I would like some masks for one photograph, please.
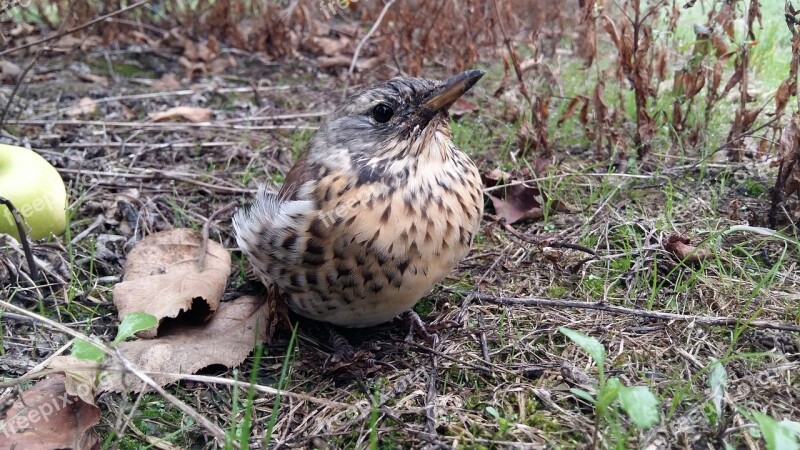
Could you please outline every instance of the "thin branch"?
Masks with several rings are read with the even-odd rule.
[[[56,330],[73,337],[84,340],[101,350],[106,354],[114,358],[129,372],[133,374],[183,412],[194,419],[222,443],[226,442],[225,431],[188,405],[179,399],[167,392],[150,377],[128,360],[117,350],[113,349],[106,344],[90,339],[85,335],[52,320],[0,299],[0,307],[2,307],[33,319],[51,329]],[[231,442],[235,448],[239,448],[238,442]]]
[[[689,315],[665,312],[643,310],[612,305],[602,302],[585,302],[565,300],[557,300],[529,297],[520,298],[510,297],[499,297],[486,294],[475,294],[475,298],[481,301],[507,306],[524,306],[589,309],[603,311],[618,314],[637,316],[660,320],[673,321],[695,322],[704,325],[733,327],[743,325],[755,328],[772,329],[793,332],[800,332],[800,326],[780,322],[761,320],[751,320],[729,317]],[[445,289],[445,290],[463,295],[471,294],[475,291],[468,291]]]
[[[36,263],[32,251],[29,240],[27,236],[24,228],[22,219],[18,211],[11,201],[5,198],[0,196],[0,204],[5,205],[9,210],[15,223],[28,265],[31,278],[33,280],[38,279],[38,272]]]
[[[237,202],[230,202],[213,213],[207,220],[204,225],[202,231],[202,241],[198,257],[198,266],[201,271],[205,268],[205,257],[207,253],[208,245],[210,234],[211,223],[215,220],[222,214],[237,206]]]
[[[371,37],[375,33],[382,22],[384,17],[388,11],[390,7],[394,4],[396,0],[389,0],[384,6],[373,25],[364,37],[359,42],[357,45],[350,65],[348,71],[347,83],[342,93],[342,100],[345,99],[349,85],[351,79],[360,53],[363,46]]]
[[[42,39],[28,43],[9,49],[0,52],[0,57],[30,47],[45,43],[82,30],[100,22],[104,21],[109,18],[139,7],[148,3],[152,0],[144,0],[127,7],[117,10],[88,22],[78,26]]]

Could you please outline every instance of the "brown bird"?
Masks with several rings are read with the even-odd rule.
[[[310,148],[295,162],[278,194],[269,193],[262,187],[249,209],[237,211],[233,221],[238,245],[248,257],[261,281],[268,285],[273,284],[286,295],[289,307],[301,316],[345,327],[366,327],[385,322],[410,309],[453,269],[469,250],[483,213],[481,180],[475,163],[453,144],[447,109],[483,76],[483,71],[471,70],[444,81],[398,77],[373,86],[354,95],[330,115],[310,142]]]

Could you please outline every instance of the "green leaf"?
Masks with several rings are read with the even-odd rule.
[[[602,385],[603,381],[604,364],[606,357],[606,352],[604,346],[594,338],[574,330],[564,327],[560,327],[558,330],[567,337],[578,345],[589,354],[598,366],[600,382]]]
[[[800,439],[800,422],[791,421],[787,419],[784,419],[779,422],[779,425],[795,434]]]
[[[711,358],[709,376],[707,381],[711,391],[711,399],[715,407],[717,419],[721,418],[722,412],[722,400],[728,382],[727,373],[723,364],[714,358]]]
[[[118,344],[137,333],[157,326],[158,322],[157,318],[150,314],[139,312],[133,312],[126,315],[119,326],[117,335],[113,342],[114,344]]]
[[[619,392],[619,398],[621,406],[635,425],[641,429],[646,429],[652,426],[658,422],[660,417],[658,400],[648,387],[644,386],[639,386],[627,387],[623,386]]]
[[[592,404],[596,404],[596,401],[592,395],[588,392],[579,388],[571,388],[570,391],[572,393],[576,396],[587,401],[588,402]]]
[[[499,412],[495,408],[491,406],[487,406],[485,409],[486,412],[496,420],[500,417],[500,416]]]
[[[800,449],[800,443],[798,443],[798,436],[796,432],[800,425],[795,422],[787,421],[783,421],[779,422],[769,416],[757,411],[750,411],[751,417],[758,425],[769,450],[796,450]]]
[[[75,339],[73,342],[71,354],[79,360],[88,361],[94,361],[99,362],[104,360],[105,354],[102,350],[86,340],[82,339]]]
[[[597,401],[595,409],[598,414],[603,415],[612,403],[617,397],[620,391],[623,386],[617,378],[610,378],[601,386],[597,396]]]

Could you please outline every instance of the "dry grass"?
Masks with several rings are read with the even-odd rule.
[[[278,334],[256,367],[249,361],[235,371],[209,370],[219,378],[245,380],[256,370],[254,382],[323,400],[255,394],[250,448],[262,448],[271,425],[270,445],[281,448],[364,448],[376,436],[382,448],[574,448],[588,446],[595,428],[593,409],[570,392],[570,387],[591,388],[598,371],[589,357],[555,330],[563,325],[598,338],[608,349],[607,372],[630,385],[647,385],[658,395],[663,419],[652,430],[638,431],[626,420],[600,426],[601,447],[710,448],[724,439],[738,449],[763,447],[739,409],[759,410],[777,418],[800,418],[800,344],[797,333],[737,327],[717,327],[579,309],[505,306],[469,297],[469,290],[499,297],[538,297],[608,303],[637,309],[800,324],[800,276],[797,228],[783,230],[795,243],[751,232],[725,233],[734,224],[764,225],[773,170],[758,162],[735,163],[702,161],[693,152],[677,153],[664,142],[655,142],[656,171],[634,165],[618,172],[606,170],[620,162],[585,149],[591,145],[559,146],[560,139],[574,141],[576,129],[563,128],[553,136],[561,162],[534,180],[542,190],[572,205],[572,211],[514,227],[514,233],[488,219],[472,253],[447,280],[416,308],[428,322],[458,321],[462,326],[442,331],[437,346],[404,342],[406,327],[395,323],[347,336],[373,354],[377,367],[336,362],[316,325],[302,322],[296,344],[288,353],[289,333]],[[329,111],[340,97],[339,79],[315,72],[313,66],[279,67],[255,63],[215,82],[238,90],[136,96],[153,91],[119,74],[110,89],[77,81],[62,57],[49,57],[40,64],[60,70],[54,80],[28,83],[7,131],[38,150],[60,170],[70,189],[71,230],[63,239],[35,245],[36,256],[43,261],[45,282],[35,286],[13,271],[22,265],[23,255],[12,246],[0,258],[0,295],[86,334],[111,337],[117,320],[110,299],[111,286],[119,279],[125,252],[142,236],[172,227],[201,227],[213,213],[232,200],[247,202],[260,182],[280,182],[310,136],[317,117],[269,118],[287,114]],[[121,436],[108,441],[118,448],[139,448],[147,435],[160,437],[183,447],[214,448],[207,434],[160,397],[148,394],[141,398],[110,395],[101,398],[104,431],[110,435],[130,414],[135,418]],[[509,142],[516,142],[518,128],[503,119],[502,105],[490,96],[501,83],[497,69],[471,97],[482,107],[477,116],[466,116],[454,127],[457,142],[472,153],[483,170],[523,168],[527,163],[508,154]],[[0,364],[6,377],[20,376],[64,344],[67,338],[21,317],[5,313]],[[169,390],[226,430],[236,430],[243,420],[245,392],[212,382],[185,381]],[[182,123],[141,124],[149,112],[179,105],[212,107],[214,124],[193,126]],[[236,268],[230,279],[228,299],[258,288],[244,280],[245,265],[231,236],[230,213],[213,224],[211,236],[235,252]],[[724,361],[730,381],[724,399],[724,421],[713,423],[706,375],[712,358]],[[663,248],[665,239],[673,232],[690,238],[693,244],[712,250],[714,258],[697,264],[682,264]],[[99,101],[96,116],[71,124],[60,111],[87,95]],[[89,52],[81,58],[97,71],[105,65],[105,54]],[[553,242],[581,244],[600,256],[587,261],[587,253],[557,247]],[[446,67],[473,64],[469,48]],[[446,36],[427,37],[444,43],[469,29],[462,26]],[[386,44],[386,35],[375,40],[377,50]],[[251,85],[268,87],[252,92]]]

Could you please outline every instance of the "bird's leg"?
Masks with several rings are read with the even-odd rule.
[[[344,336],[342,336],[332,325],[327,325],[329,333],[328,339],[335,353],[335,355],[342,359],[349,361],[353,361],[355,354],[355,349]]]
[[[415,311],[411,310],[406,313],[405,318],[409,326],[408,334],[405,339],[407,341],[412,341],[415,332],[426,340],[431,346],[435,346],[438,341],[438,336],[435,332],[431,333],[428,326],[424,323],[420,317]]]

